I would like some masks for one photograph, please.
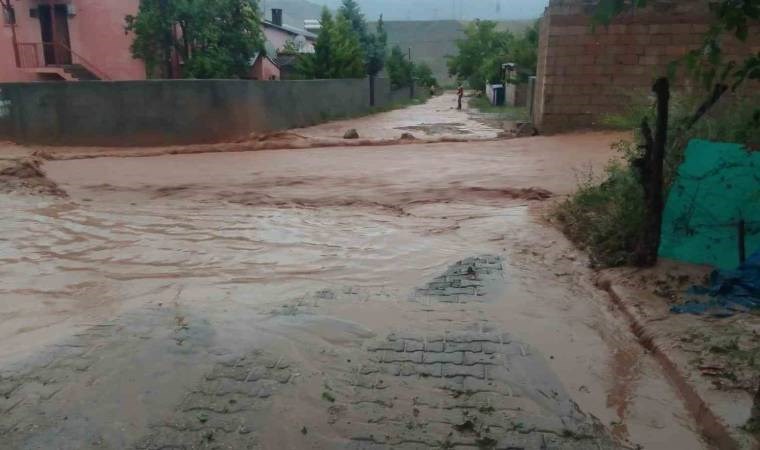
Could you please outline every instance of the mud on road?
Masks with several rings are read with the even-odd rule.
[[[702,448],[695,425],[655,364],[638,345],[587,275],[585,260],[556,231],[544,225],[540,214],[548,199],[569,192],[576,182],[572,167],[602,166],[610,155],[607,144],[617,136],[602,133],[504,141],[86,159],[47,162],[43,167],[49,179],[68,193],[68,198],[2,194],[0,269],[0,447],[17,449],[302,448],[378,449],[383,448]]]

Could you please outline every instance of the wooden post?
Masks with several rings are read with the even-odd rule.
[[[638,265],[646,267],[656,265],[658,258],[658,253],[661,237],[661,230],[664,205],[664,162],[667,139],[670,93],[669,82],[667,78],[660,78],[655,83],[652,89],[657,98],[657,117],[654,137],[645,119],[642,124],[642,131],[645,141],[645,155],[635,163],[640,171],[642,185],[644,192],[645,213],[643,227],[636,250],[636,261]]]
[[[746,261],[746,247],[745,243],[746,235],[746,226],[744,219],[740,219],[738,226],[738,245],[739,259],[739,263],[742,264]]]

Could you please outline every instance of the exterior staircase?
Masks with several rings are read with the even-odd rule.
[[[84,66],[80,64],[61,65],[63,72],[71,77],[71,81],[94,81],[101,79]]]
[[[42,76],[69,81],[84,81],[109,80],[108,76],[80,55],[73,51],[68,46],[58,43],[16,43],[16,56],[17,66],[25,71],[38,74]]]

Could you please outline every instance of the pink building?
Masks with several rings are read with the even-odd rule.
[[[272,9],[271,14],[271,20],[263,20],[262,25],[262,29],[266,42],[267,51],[273,58],[278,53],[284,49],[289,42],[295,46],[298,53],[314,53],[314,45],[317,35],[303,29],[297,28],[283,23],[283,13],[281,9]]]
[[[279,66],[270,58],[262,53],[259,53],[256,57],[252,66],[251,77],[254,80],[267,80],[272,81],[281,79],[281,72]]]
[[[143,62],[132,57],[130,47],[133,37],[125,31],[125,16],[138,12],[139,0],[0,0],[3,5],[3,25],[0,29],[0,82],[55,80],[84,80],[88,79],[125,80],[146,79]]]
[[[271,9],[271,20],[264,20],[261,25],[265,40],[265,53],[260,53],[254,60],[252,65],[251,78],[257,80],[282,80],[282,68],[279,64],[283,50],[290,44],[294,49],[296,53],[314,53],[314,46],[317,36],[308,31],[283,24],[282,19],[283,15],[281,9]]]
[[[2,26],[0,30],[0,82],[67,80],[141,80],[146,78],[145,66],[141,60],[133,58],[130,49],[134,36],[125,31],[125,17],[137,13],[140,0],[0,0],[2,12]],[[283,24],[281,10],[272,10],[272,20],[262,21],[262,30],[265,36],[267,54],[271,57],[260,57],[253,61],[252,78],[263,80],[280,79],[280,70],[273,60],[289,41],[294,44],[300,53],[313,53],[316,34]]]

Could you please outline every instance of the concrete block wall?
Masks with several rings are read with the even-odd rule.
[[[0,139],[26,144],[61,145],[133,146],[211,143],[242,139],[255,132],[266,132],[312,125],[334,119],[365,114],[371,111],[368,79],[346,79],[342,80],[268,81],[222,80],[171,80],[108,82],[36,83],[0,83]],[[386,104],[393,100],[387,79],[377,79],[376,91]]]
[[[536,87],[533,121],[541,131],[550,132],[573,128],[598,126],[605,115],[619,111],[628,103],[631,96],[647,95],[655,78],[666,74],[669,64],[700,45],[712,19],[705,0],[657,0],[650,7],[620,16],[610,26],[600,26],[593,30],[590,23],[594,2],[586,0],[551,0],[541,23]],[[760,52],[760,28],[751,30],[749,42],[744,44],[730,38],[726,39],[727,57]],[[683,87],[689,84],[684,76],[675,81]]]

